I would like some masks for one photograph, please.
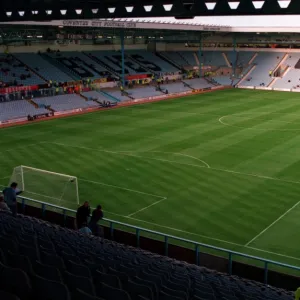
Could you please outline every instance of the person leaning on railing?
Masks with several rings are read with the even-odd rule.
[[[96,209],[93,212],[89,223],[89,227],[94,235],[99,236],[103,236],[103,230],[99,224],[98,226],[98,222],[102,219],[103,219],[103,213],[101,205],[98,205]]]

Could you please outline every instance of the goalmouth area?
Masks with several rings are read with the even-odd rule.
[[[106,217],[161,232],[294,265],[300,266],[300,247],[298,241],[298,234],[300,227],[300,158],[299,154],[300,140],[300,105],[298,93],[231,89],[165,101],[121,108],[13,127],[0,129],[0,152],[1,186],[7,186],[11,179],[25,183],[25,196],[50,203],[76,209],[79,202],[90,201],[92,208],[101,203]]]

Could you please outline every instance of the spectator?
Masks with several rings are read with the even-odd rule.
[[[102,229],[98,223],[103,217],[103,213],[101,205],[98,205],[96,209],[93,211],[91,219],[89,225],[89,227],[94,235],[98,236],[102,236]]]
[[[83,225],[83,224],[88,222],[88,218],[90,215],[90,211],[89,202],[87,201],[85,201],[83,205],[79,207],[76,214],[76,218],[77,228],[80,229]]]
[[[92,235],[92,232],[89,227],[88,227],[86,222],[84,222],[83,221],[82,226],[79,230],[80,233],[88,235]]]
[[[16,190],[17,188],[17,184],[18,183],[14,182],[12,183],[11,183],[10,187],[8,187],[3,190],[4,200],[10,209],[14,217],[17,213],[17,195],[21,193],[21,191],[17,192]]]
[[[3,211],[10,211],[10,209],[4,201],[4,197],[2,196],[0,196],[0,210]]]

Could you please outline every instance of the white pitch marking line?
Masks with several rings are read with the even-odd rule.
[[[207,238],[207,239],[225,243],[241,247],[245,247],[241,244],[231,242],[224,240],[211,237],[204,235],[199,234],[186,231],[175,228],[170,227],[166,226],[151,222],[146,221],[128,216],[126,218],[137,221],[142,222],[146,224],[153,225],[157,227],[164,228],[170,230],[179,232],[191,235],[198,236],[203,238]]]
[[[78,178],[79,182],[80,181],[88,182],[100,185],[108,186],[111,187],[128,191],[145,195],[148,195],[153,197],[160,198],[162,200],[167,198],[162,196],[161,196],[144,192],[136,190],[126,188],[119,186],[108,184],[100,182],[87,180],[86,179]]]
[[[50,144],[54,144],[72,148],[80,148],[84,149],[110,153],[117,154],[121,154],[133,157],[143,158],[149,160],[149,159],[161,161],[189,166],[200,168],[206,168],[205,166],[197,165],[193,164],[181,163],[174,161],[167,160],[163,159],[159,159],[151,157],[140,156],[132,154],[128,154],[121,152],[112,151],[99,149],[95,148],[91,148],[79,146],[75,146],[59,143],[51,142],[47,142]],[[296,184],[300,184],[300,181],[287,180],[263,175],[247,173],[232,170],[226,169],[216,168],[210,167],[210,170],[235,174],[245,176],[260,178],[265,179],[282,182]]]
[[[210,168],[209,164],[208,164],[204,161],[200,159],[190,155],[182,153],[176,152],[172,152],[156,151],[143,151],[146,153],[158,153],[171,154],[183,156],[188,157],[201,162],[201,163],[205,164],[207,168]],[[120,151],[118,152],[125,153],[141,153],[141,151]],[[176,163],[178,163],[177,161]]]
[[[221,242],[232,245],[237,246],[244,248],[255,250],[260,252],[267,253],[282,257],[300,261],[300,258],[295,257],[282,254],[265,250],[244,245],[232,242],[225,240],[215,238],[204,235],[199,234],[186,231],[170,227],[151,222],[145,221],[143,220],[130,217],[126,217],[126,218],[152,225],[162,228],[168,229],[170,230],[188,234],[205,238],[209,240]]]
[[[135,215],[141,212],[146,210],[151,207],[160,203],[166,200],[167,200],[166,196],[165,198],[163,198],[143,208],[139,210],[138,210],[135,212],[125,217],[130,218]]]
[[[27,147],[28,147],[36,146],[42,143],[48,143],[46,142],[40,142],[36,143],[25,145],[22,147],[20,147],[9,149],[4,150],[0,151],[0,153],[2,153],[18,150],[23,150]]]
[[[278,253],[274,252],[261,249],[249,246],[246,247],[246,248],[254,250],[261,252],[262,252],[275,255],[277,256],[286,257],[284,258],[289,258],[291,259],[300,261],[300,258],[298,258],[291,256]]]
[[[284,213],[280,216],[273,222],[258,234],[255,237],[245,244],[245,247],[249,246],[250,244],[263,234],[274,225],[279,221],[291,211],[295,208],[300,204],[300,201],[299,201],[295,204]]]
[[[223,119],[227,117],[234,116],[236,116],[236,114],[231,114],[233,115],[227,115],[223,116],[218,120],[219,122],[220,123],[225,126],[232,127],[249,130],[253,130],[266,131],[270,130],[277,131],[299,131],[300,129],[300,128],[290,129],[280,129],[272,128],[274,129],[268,128],[261,128],[249,127],[245,127],[229,124],[224,122]],[[290,122],[280,121],[276,121],[278,122],[292,124],[300,124],[298,123]],[[247,120],[251,120],[251,118],[247,118]],[[277,114],[275,113],[269,113],[272,114]],[[264,116],[263,114],[262,116]]]

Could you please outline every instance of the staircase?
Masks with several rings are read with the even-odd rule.
[[[133,57],[129,55],[125,55],[125,57],[133,61],[142,67],[142,68],[147,70],[150,74],[154,74],[154,71],[149,68],[148,67],[143,65],[137,60]]]
[[[163,60],[164,60],[178,69],[182,69],[182,67],[166,56],[161,52],[156,52],[155,55],[162,59]]]
[[[120,102],[121,100],[104,91],[102,90],[98,90],[100,91],[96,91],[101,94],[102,94],[108,98],[109,98],[113,101],[116,102]],[[131,99],[134,99],[132,96]],[[127,96],[127,97],[131,98],[128,96]]]
[[[78,75],[68,68],[63,64],[54,58],[49,57],[46,53],[44,53],[40,55],[42,56],[42,57],[57,68],[61,70],[65,73],[69,75],[72,78],[77,81],[77,80],[81,80],[81,79]]]
[[[100,65],[102,66],[114,75],[119,79],[121,79],[121,78],[120,74],[116,73],[115,70],[108,65],[102,61],[97,57],[93,55],[90,55],[84,52],[81,52],[85,55],[91,59],[95,61]]]
[[[38,108],[39,107],[37,103],[36,103],[31,99],[26,99],[27,103],[28,102],[36,108]]]
[[[222,55],[225,61],[227,66],[230,68],[232,67],[226,54],[226,53],[223,52]]]
[[[27,68],[33,73],[41,79],[46,82],[48,82],[48,80],[41,75],[34,69],[32,68],[28,65],[22,61],[17,57],[13,55],[13,56],[15,59],[16,60],[26,66],[26,68]]]
[[[255,59],[258,55],[258,53],[255,53],[248,63],[248,65],[251,65]]]
[[[189,63],[185,57],[179,52],[176,53],[185,61],[188,66],[189,64]]]
[[[181,81],[182,83],[183,84],[188,87],[192,90],[194,90],[194,88],[185,81]]]
[[[289,56],[289,55],[290,54],[286,53],[279,63],[277,65],[272,72],[272,74],[276,72],[280,67],[287,59]]]
[[[197,67],[198,66],[200,66],[200,62],[197,54],[194,52],[193,55],[195,59]]]
[[[277,78],[273,78],[271,82],[266,86],[271,88],[280,77],[275,77]]]
[[[256,67],[256,65],[252,65],[254,66],[241,78],[239,82],[237,82],[236,86],[239,86],[251,73]]]

